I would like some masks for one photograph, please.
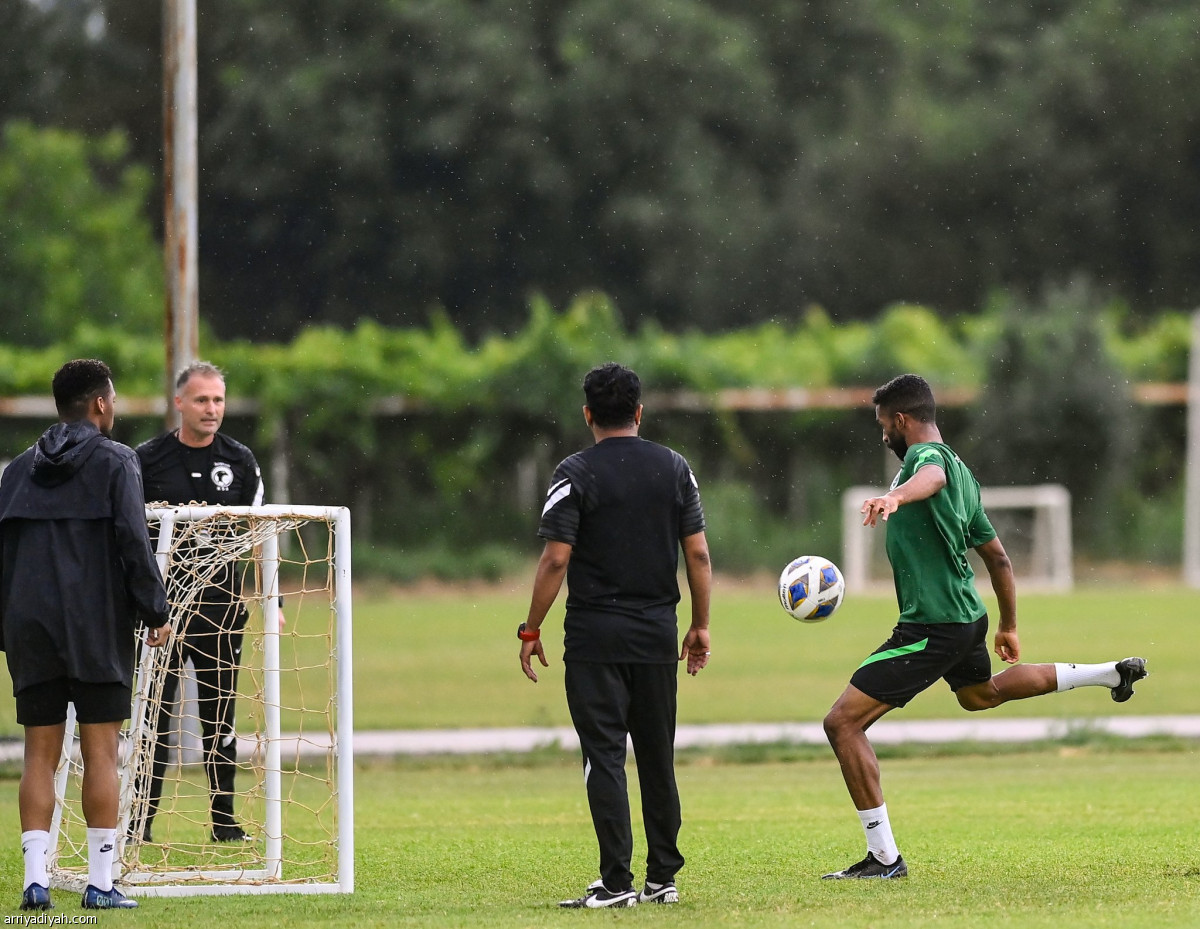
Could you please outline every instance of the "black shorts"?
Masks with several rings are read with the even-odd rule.
[[[986,614],[973,623],[948,623],[938,624],[898,623],[888,640],[861,664],[851,677],[850,683],[868,696],[894,707],[902,707],[940,678],[944,678],[953,691],[989,680],[992,675],[991,660],[987,645],[988,618]]]
[[[67,719],[67,703],[74,703],[77,723],[86,724],[118,722],[131,718],[132,689],[121,683],[92,683],[69,678],[59,678],[28,686],[16,694],[16,712],[18,725],[27,726],[45,726],[61,724]]]

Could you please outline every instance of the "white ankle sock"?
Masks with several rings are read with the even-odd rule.
[[[1068,691],[1080,686],[1100,686],[1111,688],[1120,684],[1120,675],[1116,668],[1117,662],[1108,662],[1100,664],[1086,664],[1058,663],[1054,665],[1057,678],[1057,692]]]
[[[873,809],[857,811],[866,837],[868,850],[877,860],[886,865],[893,865],[900,855],[891,830],[886,804]]]
[[[104,893],[112,889],[112,866],[115,852],[116,836],[116,829],[99,829],[87,828],[88,847],[89,883]]]
[[[48,888],[49,884],[47,866],[47,858],[49,843],[49,832],[44,830],[31,830],[21,833],[21,839],[25,872],[23,889],[35,883]]]

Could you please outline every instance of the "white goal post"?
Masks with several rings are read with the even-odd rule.
[[[161,569],[168,580],[173,642],[161,649],[141,647],[129,724],[122,732],[120,804],[114,878],[131,897],[282,893],[352,893],[354,884],[352,640],[350,514],[346,508],[280,505],[229,507],[151,505],[146,512]],[[203,761],[172,745],[174,759],[162,776],[162,797],[154,818],[153,840],[145,840],[151,765],[160,732],[197,722],[195,705],[186,706],[180,685],[178,707],[163,706],[164,680],[182,670],[168,661],[172,649],[187,642],[188,620],[214,576],[240,574],[247,621],[242,636],[235,704],[236,754],[234,809],[249,841],[215,842],[210,821],[210,787]],[[56,779],[56,806],[51,831],[51,886],[81,891],[87,879],[87,843],[80,803],[81,768],[72,714]]]
[[[1030,486],[986,487],[981,489],[982,503],[1013,562],[1015,572],[1021,584],[1044,590],[1067,591],[1073,587],[1073,563],[1070,494],[1061,484]],[[881,527],[873,530],[862,525],[861,504],[867,498],[885,493],[886,489],[870,486],[851,486],[842,495],[842,570],[849,590],[864,590],[874,586],[891,583],[883,547],[884,532]],[[976,575],[982,576],[977,562]],[[986,572],[981,578],[986,585]]]

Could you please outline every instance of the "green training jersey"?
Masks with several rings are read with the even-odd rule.
[[[918,443],[909,448],[891,488],[901,485],[925,465],[938,465],[945,472],[947,484],[932,497],[900,506],[887,520],[886,549],[893,572],[901,622],[938,623],[968,623],[979,619],[987,612],[977,590],[966,552],[997,537],[982,507],[979,485],[973,474],[952,449],[941,443]]]

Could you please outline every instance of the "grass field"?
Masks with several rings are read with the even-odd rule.
[[[1101,742],[1024,751],[920,751],[884,758],[884,782],[895,828],[913,875],[907,882],[849,887],[816,879],[861,857],[862,835],[832,759],[824,751],[688,754],[679,768],[685,820],[681,906],[602,914],[559,911],[554,901],[578,893],[595,875],[595,850],[576,761],[553,751],[525,758],[361,762],[356,783],[358,889],[353,897],[258,897],[146,900],[140,912],[101,916],[131,926],[189,926],[201,921],[263,926],[306,925],[541,927],[599,920],[638,923],[671,920],[704,926],[927,927],[1200,927],[1200,843],[1195,839],[1197,745],[1166,742],[1124,746]],[[359,729],[568,724],[561,684],[561,608],[548,622],[546,639],[553,665],[534,686],[520,675],[514,626],[524,617],[528,589],[518,583],[464,591],[364,590],[357,594],[355,643],[356,717]],[[850,671],[889,632],[895,613],[891,596],[853,597],[829,623],[804,627],[782,614],[770,581],[719,584],[713,612],[713,664],[696,679],[680,679],[682,722],[818,720],[843,686]],[[994,713],[1085,719],[1095,715],[1200,713],[1200,688],[1194,687],[1192,634],[1200,593],[1165,587],[1131,599],[1117,587],[1022,598],[1021,631],[1026,660],[1094,661],[1145,654],[1152,673],[1131,703],[1117,707],[1099,687],[1005,706]],[[0,888],[15,902],[21,879],[15,780],[0,780]],[[897,718],[961,716],[949,693],[935,687]],[[319,617],[291,616],[288,628],[305,632]],[[3,701],[4,730],[15,734],[10,701]],[[77,913],[75,898],[61,897],[58,914]]]
[[[831,759],[737,765],[694,755],[678,769],[686,816],[681,845],[690,862],[680,875],[681,905],[601,913],[561,911],[555,901],[578,893],[595,874],[595,852],[577,764],[550,757],[516,767],[480,763],[366,763],[358,769],[357,890],[353,896],[146,899],[138,912],[101,915],[102,924],[185,928],[199,924],[255,926],[545,927],[677,924],[711,927],[824,927],[828,929],[914,929],[967,926],[1032,929],[1193,929],[1200,924],[1200,853],[1195,835],[1195,750],[1115,751],[1100,747],[1003,755],[941,756],[885,759],[884,774],[894,826],[911,871],[908,881],[851,884],[820,881],[819,875],[861,857],[862,835]],[[13,913],[21,879],[14,781],[1,781],[0,791],[0,879],[0,912]],[[77,896],[57,892],[58,915],[78,914]]]
[[[354,612],[355,723],[358,729],[460,728],[482,726],[569,725],[562,689],[561,598],[545,627],[544,639],[551,663],[534,686],[519,671],[515,627],[525,616],[529,594],[525,582],[451,590],[395,590],[369,587],[356,593]],[[892,595],[851,596],[831,621],[806,626],[789,619],[779,607],[771,579],[756,583],[718,581],[712,617],[713,655],[711,664],[696,680],[683,675],[680,685],[680,722],[819,721],[861,659],[888,636],[896,614]],[[1100,689],[1010,704],[994,711],[994,715],[1081,718],[1118,713],[1146,715],[1200,713],[1200,690],[1193,681],[1193,618],[1200,614],[1200,592],[1171,586],[1146,590],[1131,598],[1125,585],[1081,590],[1070,595],[1032,594],[1021,597],[1019,625],[1024,661],[1103,661],[1135,654],[1146,656],[1152,675],[1130,703],[1117,708]],[[320,668],[327,639],[307,636],[327,618],[317,611],[288,619],[303,663],[316,667],[305,681],[307,705],[319,705],[328,684]],[[957,716],[962,713],[946,688],[937,686],[913,702],[902,714],[909,719]],[[0,700],[0,735],[18,736],[11,699]],[[5,667],[1,686],[11,692]]]

